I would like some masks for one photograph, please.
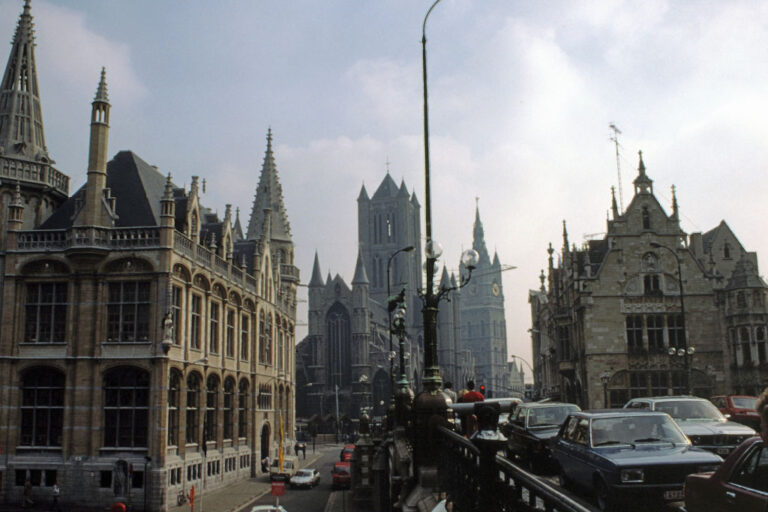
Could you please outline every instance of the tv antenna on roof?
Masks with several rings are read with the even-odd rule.
[[[620,212],[624,213],[623,212],[623,196],[621,179],[620,164],[620,158],[619,149],[620,145],[618,141],[618,136],[622,133],[614,123],[610,123],[609,128],[613,131],[613,135],[608,139],[615,144],[616,160],[617,172],[618,180],[619,202]]]

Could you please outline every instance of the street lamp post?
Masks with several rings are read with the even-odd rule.
[[[604,397],[603,405],[605,408],[609,408],[608,399],[608,383],[611,376],[609,372],[603,372],[600,376],[603,388],[603,399]]]
[[[389,342],[389,351],[388,358],[390,362],[390,399],[393,404],[394,402],[395,383],[394,368],[394,359],[392,335],[392,309],[388,307],[388,320]],[[414,250],[414,246],[406,246],[396,251],[389,256],[387,263],[386,273],[387,287],[387,293],[388,301],[391,300],[390,281],[390,266],[392,261],[395,256],[402,252],[410,252]]]
[[[683,357],[684,366],[686,374],[686,385],[688,394],[692,394],[692,370],[689,358],[693,355],[695,350],[694,346],[688,347],[687,340],[686,319],[685,315],[683,281],[680,258],[676,251],[669,247],[655,242],[650,242],[651,247],[659,249],[664,249],[670,253],[675,259],[677,264],[679,288],[679,294],[681,309],[682,346],[676,348],[670,347],[669,352],[670,356],[675,355]]]

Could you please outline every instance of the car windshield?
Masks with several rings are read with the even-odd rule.
[[[668,416],[658,415],[635,415],[619,417],[595,418],[591,424],[591,441],[593,447],[623,444],[636,445],[642,443],[662,442],[679,443],[687,443],[686,437]]]
[[[557,406],[530,408],[527,418],[527,426],[530,427],[556,426],[561,425],[569,413],[580,410],[576,405],[559,405]]]
[[[715,406],[710,402],[703,400],[670,400],[656,403],[655,411],[665,412],[677,420],[690,421],[688,420],[718,421],[724,420],[723,416]]]
[[[349,467],[347,466],[338,466],[334,467],[334,473],[341,474],[348,474],[349,472]]]
[[[732,401],[735,408],[751,409],[755,409],[757,399],[753,397],[733,397]]]
[[[312,472],[308,470],[300,470],[297,472],[297,476],[304,477],[310,477],[312,476]]]

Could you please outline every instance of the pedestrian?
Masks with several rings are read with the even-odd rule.
[[[32,495],[32,485],[30,479],[26,479],[24,486],[23,495],[23,501],[22,508],[27,508],[33,506],[34,502],[31,497]]]
[[[262,459],[262,472],[266,472],[269,470],[270,462],[270,458],[268,453],[264,459]]]
[[[60,488],[57,480],[52,487],[52,511],[60,512],[61,510],[59,503],[60,492]]]
[[[294,452],[296,457],[298,457],[299,449],[299,442],[297,441],[294,446]]]
[[[457,403],[457,396],[455,392],[452,388],[452,382],[448,381],[446,381],[444,385],[443,394],[446,396],[451,399],[452,403]]]
[[[468,380],[466,384],[467,392],[462,395],[459,401],[463,403],[470,403],[484,401],[484,396],[480,393],[474,390],[475,384],[473,380]],[[477,415],[470,413],[462,416],[462,423],[464,436],[468,438],[478,429]]]
[[[760,414],[761,424],[761,436],[764,442],[764,443],[768,443],[768,387],[762,393],[758,399],[755,410]]]

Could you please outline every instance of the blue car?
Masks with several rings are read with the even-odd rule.
[[[560,482],[562,486],[585,491],[593,495],[600,511],[614,511],[639,502],[652,506],[647,510],[654,510],[665,503],[683,500],[683,484],[687,475],[700,472],[713,471],[724,461],[719,455],[693,447],[688,439],[668,414],[650,411],[613,409],[609,410],[573,412],[565,421],[554,442],[553,455],[558,464]]]

